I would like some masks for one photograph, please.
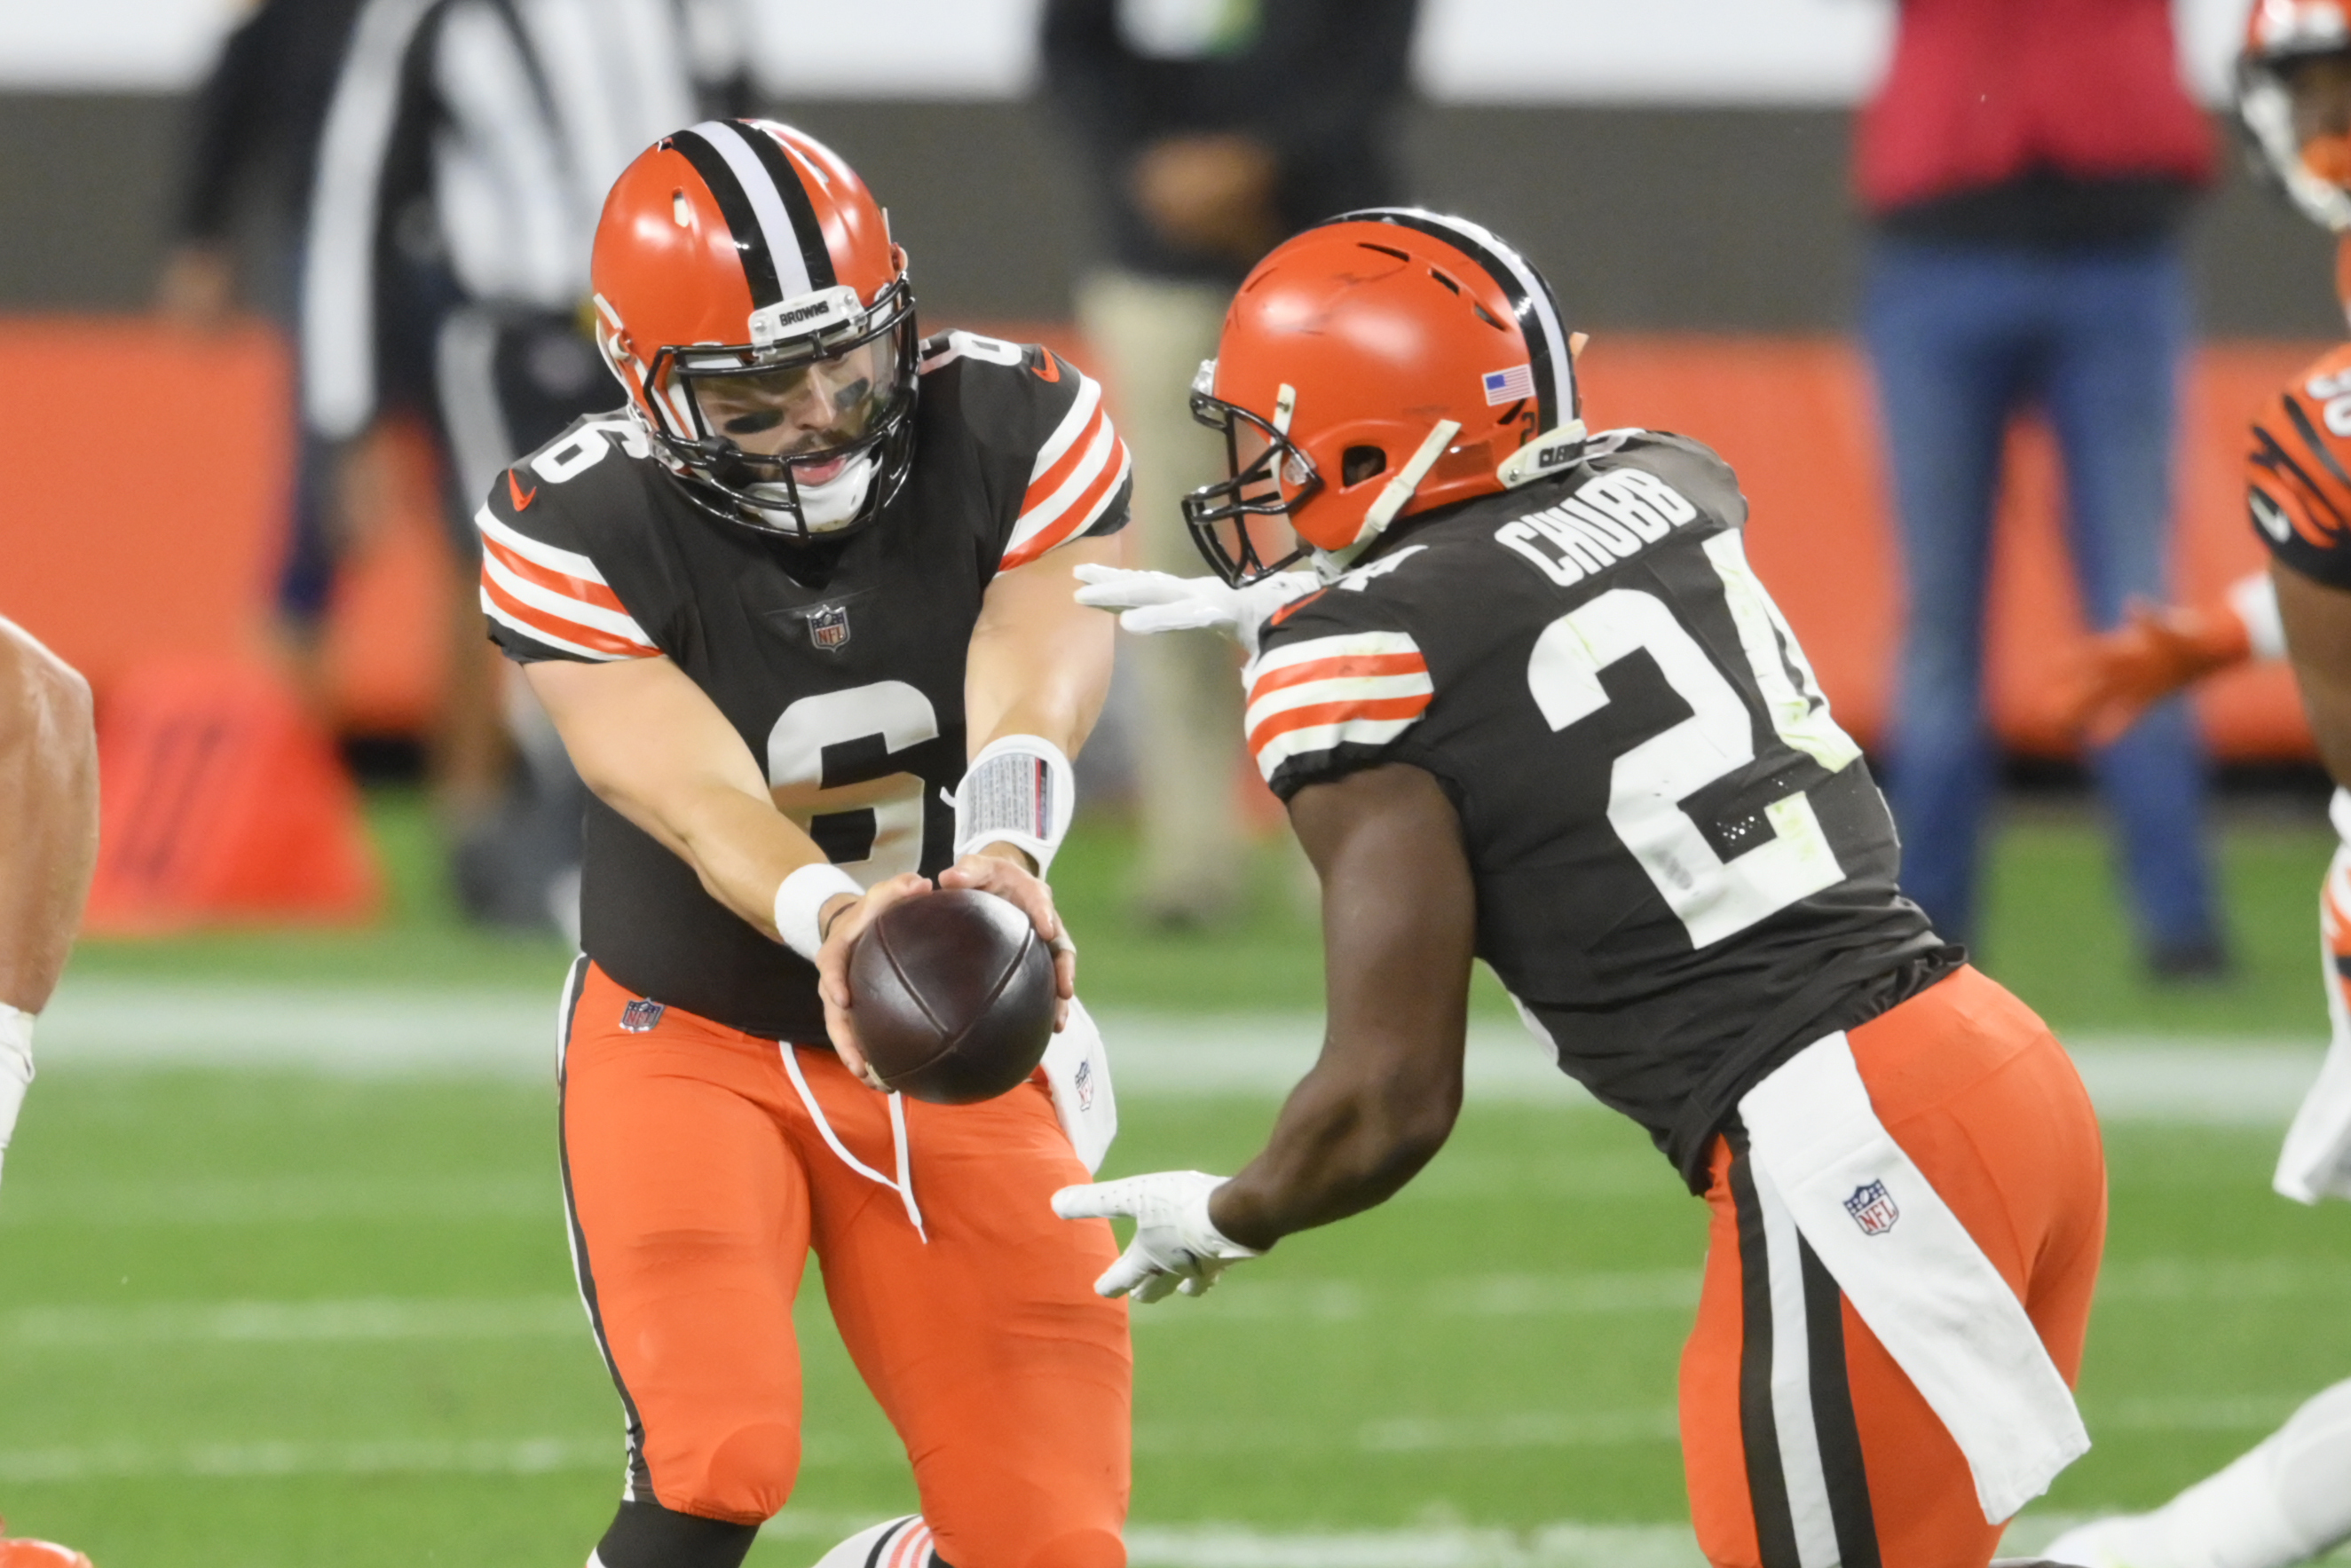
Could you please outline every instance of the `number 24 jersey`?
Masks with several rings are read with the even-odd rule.
[[[501,476],[476,518],[484,541],[482,601],[492,638],[517,661],[670,658],[717,706],[763,768],[778,808],[802,824],[831,860],[868,884],[900,872],[938,873],[952,860],[952,792],[966,768],[964,677],[970,637],[995,574],[1031,563],[1067,541],[1114,531],[1127,519],[1128,461],[1093,382],[1048,351],[956,331],[925,344],[911,474],[873,524],[836,541],[800,546],[706,514],[661,465],[626,413],[585,420]],[[685,862],[602,801],[590,798],[585,823],[581,901],[582,948],[624,988],[757,1036],[806,1041],[826,1038],[811,967],[712,898]]]
[[[1813,1038],[1862,1022],[1948,974],[1961,959],[1896,889],[1898,848],[1889,815],[1857,747],[1834,723],[1796,639],[1744,558],[1745,504],[1730,470],[1706,447],[1677,436],[1630,430],[1595,437],[1583,465],[1561,477],[1464,504],[1409,530],[1326,591],[1284,607],[1247,673],[1249,745],[1265,779],[1280,797],[1381,762],[1418,766],[1437,779],[1459,813],[1478,896],[1478,948],[1577,1080],[1640,1123],[1699,1191],[1709,1143],[1748,1087]]]

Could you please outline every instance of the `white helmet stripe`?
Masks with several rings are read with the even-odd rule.
[[[712,120],[698,123],[690,129],[720,154],[741,187],[754,214],[776,271],[781,298],[788,300],[811,292],[815,285],[809,275],[799,240],[771,176],[740,130],[726,121]]]

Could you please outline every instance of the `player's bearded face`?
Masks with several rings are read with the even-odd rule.
[[[863,440],[890,406],[893,397],[895,361],[891,339],[885,335],[812,363],[735,375],[699,375],[691,379],[693,394],[709,431],[753,456],[782,457],[834,451]],[[795,473],[803,484],[820,485],[836,476],[847,457],[795,465]]]

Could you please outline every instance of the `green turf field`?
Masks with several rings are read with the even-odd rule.
[[[105,1568],[462,1563],[577,1565],[609,1514],[618,1478],[618,1409],[571,1295],[552,1159],[552,1091],[528,1078],[57,1064],[36,1086],[0,1193],[0,1508],[13,1531],[70,1540]],[[1138,1568],[1688,1563],[1673,1422],[1673,1369],[1693,1301],[1703,1217],[1637,1131],[1592,1109],[1489,1096],[1471,1103],[1451,1148],[1390,1207],[1243,1268],[1209,1297],[1136,1310]],[[2351,1207],[2304,1210],[2267,1194],[2273,1128],[2153,1120],[2110,1127],[2115,1224],[2082,1398],[2098,1446],[2027,1519],[2028,1540],[2057,1514],[2155,1500],[2247,1446],[2319,1385],[2351,1375]],[[2104,1037],[2320,1038],[2312,903],[2329,841],[2323,825],[2242,825],[2226,835],[2226,873],[2243,976],[2210,988],[2157,991],[2137,979],[2105,885],[2103,852],[2077,821],[2037,816],[2003,838],[1986,959],[2064,1030]],[[405,998],[424,1029],[449,987],[551,992],[564,956],[550,942],[486,942],[455,930],[433,883],[419,811],[406,798],[379,801],[378,824],[401,867],[397,909],[382,932],[91,945],[68,988],[266,984],[292,997],[366,984]],[[1084,988],[1102,1009],[1279,1013],[1315,1005],[1313,934],[1270,854],[1252,917],[1224,932],[1167,942],[1128,928],[1117,911],[1123,839],[1099,827],[1078,838],[1057,881],[1085,951]],[[812,1291],[807,1311],[808,1460],[799,1494],[752,1560],[801,1565],[845,1530],[912,1503],[890,1434],[846,1365]],[[1129,1094],[1112,1171],[1232,1166],[1254,1148],[1274,1109],[1270,1095]]]

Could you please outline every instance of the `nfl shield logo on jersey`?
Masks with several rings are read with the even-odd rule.
[[[1874,1180],[1858,1187],[1844,1202],[1849,1213],[1865,1234],[1875,1236],[1886,1234],[1894,1228],[1899,1218],[1899,1210],[1882,1180]]]
[[[657,1026],[665,1009],[665,1005],[650,999],[632,999],[625,1005],[619,1026],[626,1032],[649,1032]]]
[[[852,636],[846,605],[822,605],[808,614],[809,633],[814,646],[822,651],[835,651],[844,646]]]

